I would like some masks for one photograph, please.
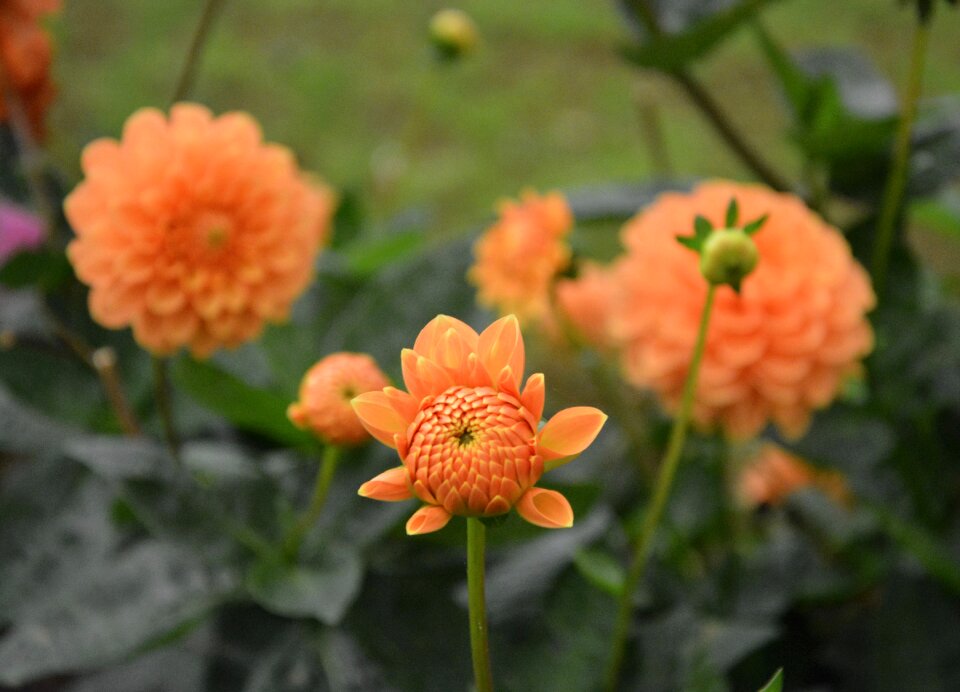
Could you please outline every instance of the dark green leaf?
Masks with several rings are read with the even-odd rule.
[[[782,692],[783,682],[783,668],[777,670],[769,682],[760,689],[759,692]]]
[[[73,274],[70,265],[63,253],[44,250],[19,252],[0,267],[0,283],[9,288],[37,287],[46,292],[54,290]]]
[[[625,578],[625,570],[622,564],[607,552],[597,549],[579,550],[574,559],[574,563],[585,579],[598,588],[603,590],[618,598],[622,592]]]
[[[750,237],[760,230],[767,220],[769,215],[765,214],[746,225],[743,230]]]
[[[884,507],[872,506],[871,510],[887,532],[905,552],[911,555],[920,563],[930,576],[955,595],[960,596],[960,564],[955,560],[950,558],[950,554],[938,539],[919,526],[901,519]]]
[[[344,250],[347,270],[360,277],[368,277],[375,274],[387,265],[402,261],[415,254],[423,247],[424,235],[422,231],[416,230],[392,232],[386,236],[353,243]]]
[[[733,228],[737,227],[739,216],[739,210],[736,198],[731,198],[726,211],[725,218],[725,228]]]

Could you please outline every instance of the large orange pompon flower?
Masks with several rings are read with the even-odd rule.
[[[761,186],[709,181],[688,194],[666,194],[624,226],[622,238],[628,251],[617,263],[617,299],[611,326],[622,347],[626,376],[634,384],[655,389],[671,410],[679,403],[707,291],[697,255],[676,241],[677,236],[691,236],[696,215],[704,216],[716,227],[722,227],[730,199],[736,199],[742,220],[769,217],[753,238],[760,256],[756,269],[744,280],[739,294],[728,286],[718,287],[695,399],[695,419],[702,425],[719,424],[731,438],[751,438],[771,419],[787,436],[800,436],[808,426],[812,411],[833,401],[846,377],[859,371],[859,362],[873,347],[873,334],[865,315],[876,303],[868,276],[852,256],[844,237],[810,210],[795,196],[777,193]]]
[[[135,339],[146,349],[161,356],[187,345],[197,357],[205,357],[219,347],[234,347],[257,336],[266,321],[282,321],[313,276],[314,261],[327,233],[335,201],[329,188],[300,172],[289,149],[263,142],[258,124],[249,115],[237,112],[215,117],[204,107],[192,104],[175,104],[168,119],[158,110],[148,108],[135,112],[125,124],[122,140],[100,139],[86,146],[81,160],[86,179],[66,198],[65,212],[77,235],[67,251],[78,277],[90,286],[89,306],[93,318],[109,329],[132,326]]]
[[[515,314],[523,323],[544,321],[550,317],[550,293],[552,281],[570,262],[571,252],[565,240],[573,225],[572,213],[563,195],[555,192],[540,196],[531,191],[526,191],[519,202],[507,201],[501,204],[499,220],[483,234],[474,245],[475,263],[469,271],[468,278],[478,289],[478,303],[503,314]]]
[[[294,424],[303,429],[308,429],[327,442],[337,445],[349,445],[358,444],[368,438],[368,434],[360,422],[350,403],[353,398],[360,394],[382,389],[390,383],[371,356],[361,353],[340,352],[326,356],[309,369],[301,382],[298,401],[288,407],[288,416]]]
[[[575,407],[562,410],[539,428],[545,397],[543,374],[532,374],[520,391],[525,355],[518,320],[512,315],[499,319],[480,334],[456,318],[440,315],[423,328],[412,349],[404,349],[401,358],[404,381],[409,393],[391,387],[358,396],[352,403],[362,423],[375,438],[397,450],[403,465],[384,472],[360,487],[360,496],[393,502],[415,497],[426,504],[407,521],[407,534],[428,533],[442,528],[453,515],[488,517],[504,514],[514,506],[526,521],[548,528],[570,527],[574,515],[568,501],[558,492],[534,487],[544,471],[570,461],[595,439],[607,417],[594,407]]]
[[[42,137],[45,131],[44,120],[47,109],[54,96],[54,90],[50,75],[50,67],[52,60],[52,48],[49,36],[41,24],[41,17],[60,10],[60,0],[3,0],[0,4],[0,88],[0,121],[6,121],[10,115],[6,92],[10,91],[16,95],[35,136]]]

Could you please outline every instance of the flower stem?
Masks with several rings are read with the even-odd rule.
[[[308,530],[317,520],[321,512],[340,458],[340,447],[328,444],[324,449],[310,503],[307,509],[294,526],[284,541],[283,550],[285,556],[290,560],[295,559],[299,551],[302,540]]]
[[[492,692],[493,688],[488,639],[488,630],[485,600],[485,526],[478,518],[467,517],[467,569],[470,639],[476,692]]]
[[[192,89],[198,67],[211,29],[218,12],[223,4],[223,0],[207,0],[192,39],[186,59],[181,71],[170,102],[175,103],[186,98]]]
[[[167,359],[156,356],[152,357],[155,395],[164,433],[165,440],[169,451],[174,460],[179,463],[180,459],[179,452],[180,445],[173,418],[167,363]]]
[[[929,36],[929,23],[920,18],[915,27],[907,89],[897,132],[892,167],[886,184],[877,226],[877,233],[873,250],[872,267],[874,287],[878,297],[882,295],[886,280],[890,254],[898,215],[907,181],[912,128],[921,91]]]
[[[698,376],[705,348],[709,323],[716,287],[711,285],[707,292],[694,348],[684,386],[680,408],[672,428],[666,452],[656,482],[653,495],[634,545],[634,554],[621,592],[617,619],[615,625],[610,659],[605,678],[605,689],[611,692],[616,690],[624,655],[627,637],[633,611],[632,599],[643,573],[652,545],[654,535],[666,505],[682,453],[692,414]]]

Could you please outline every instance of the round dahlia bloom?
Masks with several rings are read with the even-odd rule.
[[[300,171],[289,149],[263,142],[258,124],[246,113],[230,113],[214,118],[208,109],[191,103],[173,106],[169,119],[153,108],[139,110],[126,121],[122,140],[100,139],[86,146],[81,160],[86,179],[65,199],[65,212],[77,235],[66,250],[79,279],[90,286],[89,305],[92,317],[107,328],[132,327],[136,341],[154,354],[168,354],[185,345],[198,357],[205,357],[220,346],[234,347],[257,336],[266,321],[281,321],[312,278],[316,255],[326,237],[334,205],[332,192]]]
[[[557,312],[587,343],[599,348],[607,348],[610,344],[609,322],[611,307],[614,303],[616,286],[611,268],[586,261],[581,268],[579,276],[573,279],[562,279],[557,282],[554,290]]]
[[[504,314],[514,314],[523,322],[535,322],[547,320],[550,314],[550,292],[554,278],[569,265],[571,254],[565,240],[573,225],[572,213],[563,195],[555,192],[540,197],[530,190],[523,194],[520,203],[508,201],[501,204],[499,220],[483,234],[474,245],[475,263],[469,271],[468,278],[478,289],[478,303]]]
[[[58,11],[60,7],[60,0],[6,0],[0,3],[0,71],[4,89],[0,93],[0,121],[6,121],[9,116],[9,105],[3,92],[9,89],[16,93],[35,136],[41,137],[44,133],[44,115],[55,94],[50,75],[50,67],[52,58],[51,40],[39,21],[44,15]]]
[[[749,506],[769,505],[774,506],[782,504],[791,494],[804,488],[817,488],[836,501],[842,503],[849,503],[850,495],[842,475],[835,471],[822,471],[773,444],[764,444],[755,458],[743,468],[737,481],[737,492],[742,502]]]
[[[788,436],[797,437],[806,430],[813,410],[834,400],[845,377],[859,372],[859,361],[872,350],[873,334],[865,315],[876,303],[868,276],[852,256],[845,239],[793,195],[777,193],[761,186],[709,181],[688,194],[667,193],[625,225],[621,236],[627,250],[616,267],[617,298],[611,317],[611,330],[621,347],[626,378],[636,385],[654,389],[671,409],[678,407],[708,287],[700,271],[698,255],[676,241],[676,237],[691,235],[696,214],[706,217],[715,227],[722,227],[725,211],[732,197],[738,201],[741,219],[769,217],[753,238],[759,253],[759,264],[742,284],[739,294],[728,286],[718,286],[695,398],[694,417],[700,425],[719,424],[730,437],[751,438],[771,420]]]
[[[375,438],[398,451],[402,465],[384,472],[361,486],[359,494],[373,499],[395,501],[416,497],[425,504],[407,521],[407,534],[428,533],[442,528],[453,515],[488,517],[504,514],[514,506],[526,521],[548,528],[570,527],[574,515],[568,501],[558,492],[535,487],[543,472],[567,462],[593,442],[607,417],[594,407],[575,407],[562,410],[539,428],[545,397],[543,374],[532,374],[520,391],[525,355],[518,320],[512,315],[499,319],[480,334],[456,318],[440,315],[423,328],[412,349],[404,349],[401,358],[404,380],[409,393],[391,387],[358,396],[352,403],[362,423]]]
[[[385,388],[390,383],[371,356],[361,353],[340,352],[326,356],[309,369],[302,380],[299,391],[299,400],[288,407],[287,414],[291,421],[300,428],[309,430],[327,442],[337,445],[348,445],[359,444],[368,438],[368,434],[360,422],[350,403],[353,398],[360,394]]]

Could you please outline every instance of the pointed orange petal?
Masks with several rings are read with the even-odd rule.
[[[444,527],[449,521],[452,516],[447,510],[440,506],[434,505],[428,505],[421,508],[411,516],[406,525],[406,533],[409,535],[418,535],[436,531]]]
[[[358,495],[371,499],[391,502],[405,500],[414,497],[409,480],[409,476],[404,466],[399,466],[388,470],[361,485],[358,491]]]
[[[454,328],[449,328],[440,337],[437,342],[433,358],[438,364],[452,373],[458,382],[463,380],[466,373],[466,361],[469,351],[468,346]]]
[[[517,510],[521,517],[533,524],[546,528],[568,528],[573,525],[574,517],[573,510],[565,497],[558,492],[541,488],[533,487],[524,494],[516,505]]]
[[[539,433],[538,451],[547,462],[578,454],[591,444],[607,419],[607,415],[593,407],[572,407],[559,412],[550,419]],[[559,464],[552,465],[548,463],[544,465],[547,469],[555,467]]]
[[[504,366],[498,375],[496,387],[498,391],[509,395],[519,402],[520,397],[520,393],[517,386],[518,382],[518,378],[514,374],[511,366]]]
[[[404,348],[401,352],[401,358],[402,376],[407,390],[418,404],[428,393],[427,387],[420,381],[418,371],[417,364],[419,357],[416,351]]]
[[[409,422],[391,405],[391,398],[382,391],[375,391],[361,394],[350,401],[351,405],[363,426],[371,435],[384,444],[395,449],[394,434],[404,435]]]
[[[433,395],[438,395],[455,384],[455,381],[450,373],[432,360],[419,355],[415,366],[417,380],[424,390],[424,396]]]
[[[508,315],[497,320],[481,333],[478,343],[478,352],[481,363],[494,381],[506,365],[510,367],[516,380],[515,387],[519,388],[525,362],[525,354],[522,336],[517,318],[513,315]]]
[[[522,404],[532,415],[537,422],[542,418],[545,399],[545,382],[543,373],[538,373],[530,376],[527,381],[520,398]]]
[[[473,329],[459,319],[441,314],[434,318],[422,329],[415,342],[413,349],[419,354],[431,358],[435,356],[435,346],[440,336],[450,329],[454,329],[466,343],[470,351],[476,350],[478,335]]]
[[[391,386],[383,388],[383,393],[389,400],[390,404],[407,423],[411,422],[416,416],[419,410],[419,402],[408,393]]]

